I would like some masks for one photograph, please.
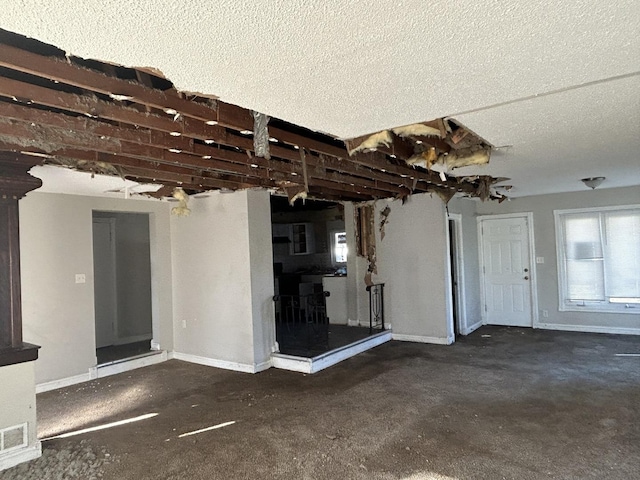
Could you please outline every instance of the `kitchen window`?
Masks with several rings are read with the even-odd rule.
[[[347,245],[346,232],[332,232],[332,249],[333,263],[336,264],[347,263],[347,251],[348,253]]]
[[[640,206],[599,208],[572,210],[554,210],[557,243],[560,307],[560,311],[584,311],[630,313],[640,314]]]

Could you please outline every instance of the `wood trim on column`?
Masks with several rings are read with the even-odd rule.
[[[18,200],[28,192],[41,186],[41,180],[28,174],[28,169],[41,162],[38,158],[18,153],[8,152],[0,152],[0,366],[36,360],[38,355],[38,346],[24,343],[22,336],[22,326],[19,227]]]

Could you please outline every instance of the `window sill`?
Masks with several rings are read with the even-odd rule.
[[[23,343],[21,347],[9,348],[4,348],[0,349],[0,367],[38,360],[37,359],[40,346],[27,343]]]
[[[583,306],[568,305],[564,305],[559,308],[559,312],[573,312],[596,313],[621,314],[633,314],[640,315],[640,307],[625,308],[623,307],[614,307],[604,306],[600,307],[591,305]]]

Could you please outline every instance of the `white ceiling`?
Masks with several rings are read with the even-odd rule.
[[[150,200],[154,199],[144,194],[144,192],[156,192],[162,185],[143,184],[113,176],[87,173],[51,165],[33,167],[28,173],[43,180],[43,184],[37,192],[51,193],[72,194],[112,198],[132,198]]]
[[[309,0],[302,2],[279,0],[234,1],[160,0],[117,1],[113,0],[25,0],[2,2],[0,27],[50,43],[76,55],[127,65],[159,69],[182,90],[218,95],[222,100],[345,138],[450,115],[496,146],[513,145],[495,154],[487,168],[466,169],[463,173],[485,173],[512,178],[513,196],[585,189],[578,179],[602,174],[608,179],[600,188],[640,184],[640,2],[633,0],[606,2],[590,0],[568,2],[517,0],[496,0],[481,2],[404,0],[388,1]]]

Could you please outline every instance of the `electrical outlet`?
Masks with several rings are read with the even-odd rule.
[[[549,311],[545,309],[543,309],[542,312],[543,317],[545,318],[549,318]]]
[[[182,323],[182,328],[187,328],[187,320],[183,320]]]
[[[75,274],[75,283],[78,284],[82,284],[86,283],[86,275],[84,274]]]
[[[536,263],[539,264],[544,264],[544,257],[536,257]]]

